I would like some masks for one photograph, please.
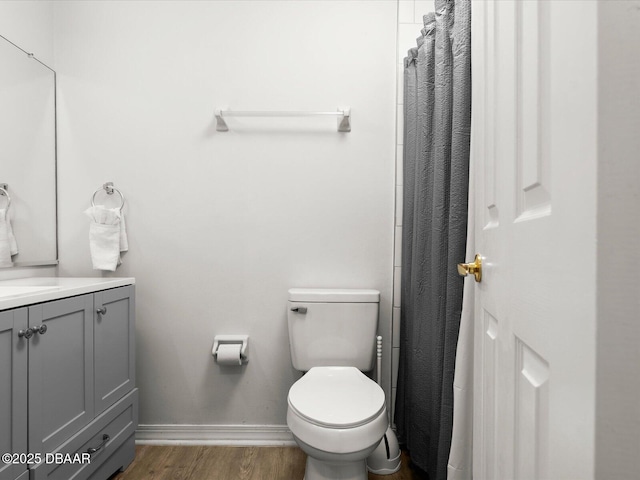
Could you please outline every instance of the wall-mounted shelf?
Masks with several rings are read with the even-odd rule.
[[[333,112],[303,111],[239,111],[219,108],[215,110],[216,122],[216,131],[225,132],[229,130],[224,117],[305,117],[328,116],[334,116],[338,118],[338,132],[351,132],[351,110],[349,106],[344,108],[340,108]]]

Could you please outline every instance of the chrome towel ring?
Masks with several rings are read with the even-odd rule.
[[[125,202],[125,198],[121,191],[113,187],[113,182],[107,182],[100,188],[95,191],[92,197],[91,203],[94,207],[96,206],[95,202],[96,196],[100,191],[105,190],[108,195],[112,195],[115,192],[120,196],[121,202],[119,209],[121,211],[124,206]]]
[[[0,195],[6,196],[7,200],[7,207],[6,205],[7,210],[8,210],[11,204],[11,198],[8,192],[8,185],[6,184],[0,184]]]

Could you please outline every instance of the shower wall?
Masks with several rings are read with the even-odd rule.
[[[130,249],[115,275],[137,277],[137,376],[140,389],[141,438],[161,440],[171,437],[211,440],[233,438],[240,440],[283,438],[288,388],[300,375],[291,368],[285,307],[288,287],[361,287],[381,290],[380,333],[385,337],[384,388],[390,398],[393,268],[397,5],[395,0],[354,1],[54,2],[55,62],[58,78],[60,274],[67,276],[101,275],[91,269],[88,244],[88,225],[83,213],[94,190],[110,180],[125,194]],[[352,133],[337,133],[335,119],[231,119],[228,133],[215,132],[215,107],[252,110],[330,110],[344,106],[352,107]],[[214,334],[250,334],[249,365],[235,369],[217,367],[211,355]]]

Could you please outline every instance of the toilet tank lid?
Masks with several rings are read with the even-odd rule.
[[[288,290],[288,300],[294,302],[340,303],[378,303],[380,294],[379,290],[369,289],[328,289],[306,288],[292,288]]]

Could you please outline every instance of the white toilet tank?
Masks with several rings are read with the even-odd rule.
[[[288,320],[290,347],[293,366],[300,371],[307,371],[316,366],[352,366],[364,371],[370,371],[373,367],[375,352],[375,339],[377,328],[380,292],[376,290],[362,289],[309,289],[293,288],[288,291]]]

